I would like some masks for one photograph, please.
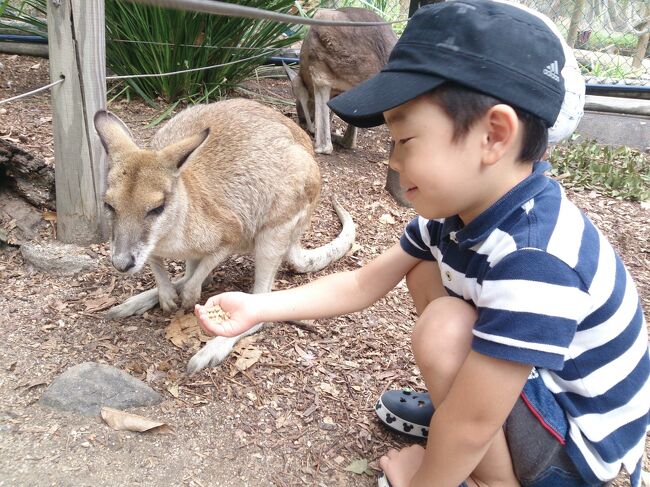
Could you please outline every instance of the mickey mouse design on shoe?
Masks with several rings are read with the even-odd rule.
[[[375,406],[375,410],[381,422],[391,429],[400,433],[410,436],[420,438],[425,438],[428,436],[429,424],[433,415],[434,408],[429,395],[427,392],[416,392],[407,388],[402,390],[389,390],[382,394]]]

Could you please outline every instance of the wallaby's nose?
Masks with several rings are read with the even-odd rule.
[[[133,254],[126,254],[128,255],[113,256],[112,261],[113,264],[116,269],[121,272],[127,272],[135,266],[135,258]]]

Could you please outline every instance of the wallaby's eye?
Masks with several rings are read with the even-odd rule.
[[[149,211],[148,211],[147,215],[150,216],[157,216],[161,214],[164,210],[165,209],[165,205],[164,203],[159,206]]]
[[[104,207],[108,212],[113,213],[115,212],[115,209],[108,203],[104,202]]]

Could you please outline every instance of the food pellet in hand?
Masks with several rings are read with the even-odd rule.
[[[229,313],[225,312],[220,306],[215,306],[207,309],[207,315],[211,322],[215,324],[218,324],[229,319],[230,317]]]

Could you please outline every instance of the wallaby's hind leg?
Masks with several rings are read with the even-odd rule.
[[[131,297],[129,298],[123,303],[112,308],[106,313],[106,317],[110,319],[118,319],[138,314],[142,314],[152,308],[158,303],[159,295],[157,287]]]
[[[347,149],[355,149],[357,146],[357,134],[358,130],[355,126],[348,124],[345,132],[343,136],[332,136],[332,140],[336,143]]]
[[[296,225],[301,219],[300,214],[290,222],[280,227],[265,231],[257,235],[255,245],[255,278],[253,293],[262,293],[271,291],[276,273],[290,245],[291,240],[296,232]],[[230,353],[235,344],[243,337],[254,333],[264,325],[259,324],[239,336],[233,337],[216,337],[211,340],[198,352],[192,357],[187,366],[187,371],[191,374],[210,366],[215,366],[222,362]]]
[[[178,297],[175,289],[169,278],[168,274],[161,259],[152,256],[148,259],[148,263],[154,275],[157,286],[152,289],[128,298],[125,302],[112,308],[107,312],[106,316],[111,319],[123,318],[137,314],[142,314],[160,303],[163,311],[168,312],[172,311],[177,308],[176,301]]]
[[[330,124],[330,111],[327,105],[332,89],[328,86],[314,86],[315,116],[315,152],[323,154],[331,154],[333,150],[331,141]]]

